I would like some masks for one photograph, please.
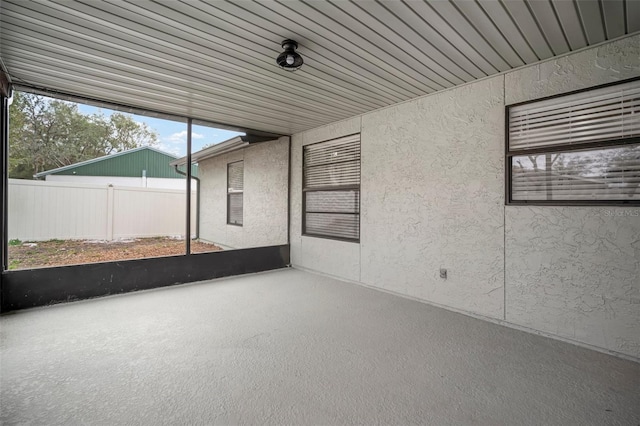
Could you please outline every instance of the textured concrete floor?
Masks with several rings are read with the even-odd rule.
[[[561,342],[510,329],[362,287],[295,270],[273,272],[55,306],[1,317],[1,420],[3,424],[27,423],[38,424],[361,424],[606,425],[640,425],[640,365]]]

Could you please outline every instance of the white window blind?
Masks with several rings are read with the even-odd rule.
[[[303,193],[304,209],[303,234],[356,241],[359,240],[360,231],[359,227],[360,217],[360,138],[358,134],[347,137],[311,145],[305,146],[303,156],[303,174],[304,184]]]
[[[227,224],[242,225],[243,223],[243,191],[244,181],[243,176],[244,172],[243,161],[237,161],[239,162],[229,163],[227,167]]]
[[[511,107],[509,111],[509,147],[511,151],[517,150],[621,139],[640,135],[640,79],[631,82],[532,103]]]
[[[640,201],[640,79],[620,84],[511,107],[508,111],[508,136],[507,159],[510,169],[510,202],[550,201],[555,202],[610,202],[636,203]]]
[[[570,201],[577,200],[592,200],[625,201],[640,200],[640,145],[632,144],[624,147],[570,152],[558,152],[541,155],[514,156],[512,160],[512,197],[513,201],[542,200]]]
[[[243,165],[243,161],[237,161],[239,162],[229,163],[228,166],[228,192],[243,192],[243,185],[244,181],[243,176],[244,170]]]

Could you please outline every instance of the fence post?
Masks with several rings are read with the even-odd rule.
[[[106,238],[108,241],[112,241],[114,232],[113,228],[114,214],[114,188],[112,184],[109,184],[107,190],[107,233]]]

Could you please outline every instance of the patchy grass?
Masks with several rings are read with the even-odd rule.
[[[8,246],[16,246],[22,244],[22,241],[18,239],[11,239],[13,240],[9,240],[8,244],[10,245]]]
[[[19,242],[9,245],[9,269],[21,269],[89,263],[178,255],[185,254],[185,240],[162,237],[115,241],[57,240],[31,242]],[[191,253],[201,253],[222,250],[219,246],[207,243],[191,241]]]

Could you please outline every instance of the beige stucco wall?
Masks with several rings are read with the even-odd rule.
[[[277,140],[255,144],[243,149],[202,161],[199,165],[202,192],[201,197],[200,238],[212,242],[231,248],[243,248],[287,244],[288,159],[289,153],[289,139],[284,137]],[[227,163],[244,160],[243,226],[227,225]]]
[[[357,118],[339,122],[300,134],[294,135],[292,139],[292,147],[291,162],[292,166],[291,187],[291,261],[293,265],[312,270],[322,271],[327,274],[340,278],[356,281],[360,281],[360,245],[341,241],[301,236],[302,224],[302,146],[360,132],[361,120],[358,116]]]
[[[504,206],[504,119],[505,105],[624,79],[640,75],[640,34],[627,38],[360,116],[292,136],[291,253],[293,265],[358,282],[460,311],[535,330],[640,359],[640,208],[546,207]],[[362,161],[361,208],[361,243],[348,243],[301,236],[301,201],[302,145],[361,132]],[[439,279],[439,268],[448,268],[448,279]]]
[[[497,77],[367,115],[362,118],[362,216],[361,220],[362,282],[429,301],[496,318],[503,318],[503,199],[504,142],[494,136],[504,129],[502,77]],[[439,277],[439,268],[448,269],[448,277],[445,281]]]
[[[599,347],[640,358],[640,208],[594,207],[536,207],[506,206],[506,288],[505,301],[507,321]],[[640,34],[624,39],[506,74],[505,79],[505,95],[507,103],[515,103],[640,76]]]

